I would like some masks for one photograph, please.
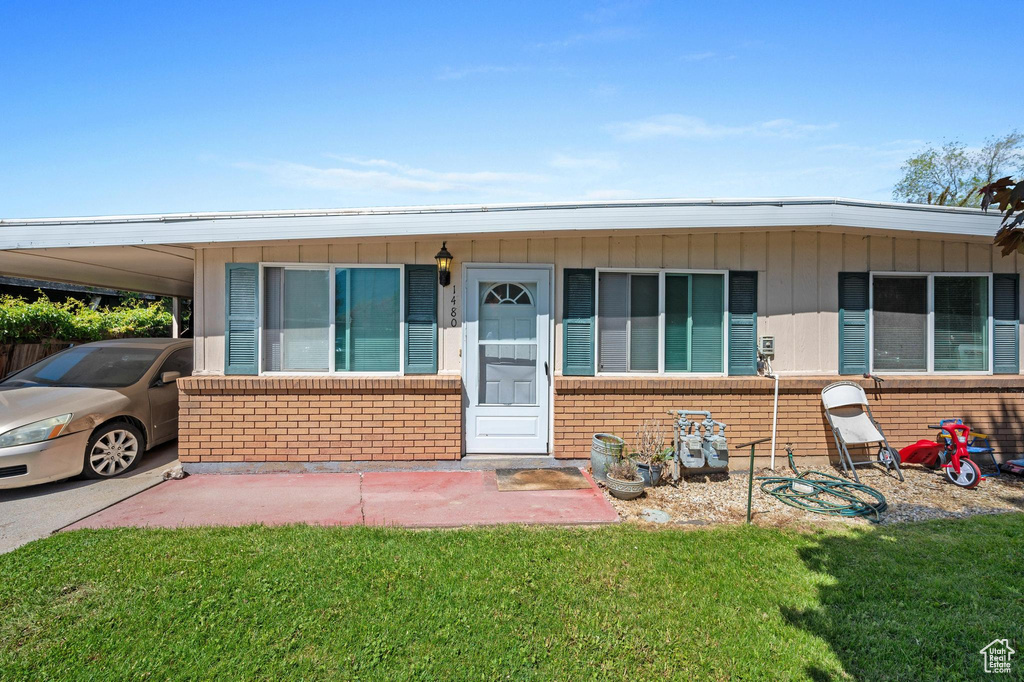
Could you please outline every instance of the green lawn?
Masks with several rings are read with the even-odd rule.
[[[598,529],[499,529],[444,531],[291,527],[226,529],[81,531],[59,535],[0,557],[0,679],[519,679],[954,679],[983,677],[978,649],[999,636],[1024,652],[1024,514],[808,534],[753,528],[646,532],[630,526]]]

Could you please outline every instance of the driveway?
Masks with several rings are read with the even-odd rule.
[[[31,541],[45,537],[66,526],[155,485],[161,481],[161,472],[177,460],[177,443],[159,446],[145,455],[138,467],[127,475],[107,480],[86,480],[74,479],[10,490],[0,490],[0,553],[8,552]]]

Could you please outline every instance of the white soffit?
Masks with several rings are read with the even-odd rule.
[[[858,228],[970,237],[993,237],[1000,223],[999,213],[959,208],[831,198],[713,199],[446,206],[287,211],[205,213],[10,220],[0,220],[0,250],[127,245],[210,244],[230,242],[521,232],[759,228],[791,227]]]
[[[192,297],[194,272],[193,249],[180,247],[122,246],[95,246],[20,250],[0,249],[0,272],[7,275],[141,292],[167,296]]]

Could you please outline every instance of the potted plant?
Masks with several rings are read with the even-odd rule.
[[[666,447],[664,431],[660,422],[654,419],[646,420],[636,431],[634,454],[637,461],[639,473],[647,486],[655,486],[659,484],[665,460],[670,449]]]
[[[602,482],[606,481],[606,473],[608,468],[623,456],[623,452],[625,445],[623,439],[611,434],[599,433],[593,436],[591,454],[591,465],[594,478]]]
[[[612,495],[618,499],[629,500],[639,497],[643,492],[644,482],[637,469],[637,465],[632,459],[622,458],[613,463],[607,470],[606,483]]]

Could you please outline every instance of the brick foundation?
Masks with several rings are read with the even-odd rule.
[[[463,456],[461,378],[456,376],[376,378],[315,377],[241,377],[197,376],[181,378],[179,455],[182,463],[261,462],[312,462],[456,460]],[[595,432],[611,432],[633,442],[635,430],[644,419],[655,417],[669,425],[668,410],[705,408],[726,424],[733,457],[746,456],[736,446],[771,434],[773,382],[765,378],[600,378],[556,377],[554,403],[554,455],[561,459],[589,458],[590,439]],[[862,380],[877,418],[895,448],[935,435],[927,426],[944,417],[963,417],[972,428],[990,435],[997,451],[1007,455],[1024,452],[1024,377],[891,377],[878,389],[872,381]],[[820,403],[820,389],[840,377],[790,377],[781,379],[777,455],[785,464],[785,444],[792,443],[804,466],[838,458]],[[759,465],[768,462],[769,444],[757,446]],[[730,468],[743,468],[735,459]]]
[[[594,432],[612,432],[632,444],[636,428],[646,419],[659,418],[667,428],[670,422],[667,411],[680,409],[711,410],[715,419],[725,422],[733,457],[741,456],[734,446],[772,434],[773,381],[766,378],[724,378],[700,379],[654,378],[646,379],[557,377],[555,383],[555,456],[561,458],[587,457]],[[1023,452],[1021,439],[1024,434],[1024,377],[931,377],[888,378],[878,389],[871,380],[858,381],[867,391],[874,415],[895,449],[924,438],[934,438],[935,431],[926,427],[942,418],[962,417],[975,430],[988,434],[997,452],[1009,454]],[[804,465],[839,459],[821,404],[820,390],[830,382],[851,377],[782,377],[780,384],[777,443],[777,455],[785,465],[785,445],[791,443]],[[758,465],[765,464],[770,453],[769,443],[757,446]],[[734,459],[729,468],[741,468]]]
[[[184,463],[233,462],[295,462],[429,460],[453,460],[461,457],[461,379],[447,376],[382,378],[313,377],[240,377],[194,376],[179,379],[179,459]]]

